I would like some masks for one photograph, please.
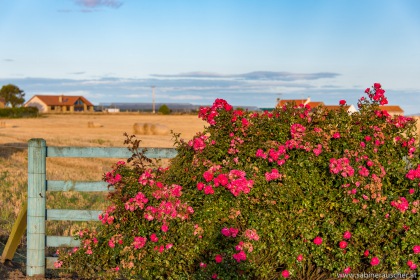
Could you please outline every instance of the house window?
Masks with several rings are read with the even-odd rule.
[[[55,106],[51,106],[51,110],[55,110]]]
[[[66,110],[69,111],[70,111],[70,106],[66,106]]]

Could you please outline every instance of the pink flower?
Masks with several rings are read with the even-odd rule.
[[[345,241],[341,241],[339,242],[339,246],[341,249],[345,249],[347,246],[347,242]]]
[[[208,182],[212,180],[213,178],[213,173],[212,173],[208,171],[204,172],[203,175],[204,179]]]
[[[317,236],[313,241],[313,243],[317,245],[321,245],[323,241],[321,237]]]
[[[208,265],[206,264],[202,262],[201,261],[200,266],[202,268],[204,268]]]
[[[365,250],[364,254],[362,254],[366,257],[368,257],[370,252],[368,251],[370,250]]]
[[[285,279],[286,278],[290,277],[290,272],[288,270],[284,270],[282,271],[282,275]]]
[[[239,231],[240,230],[235,228],[231,228],[229,229],[230,233],[230,236],[235,237],[236,237]]]
[[[420,245],[415,245],[413,248],[414,255],[415,254],[419,254],[420,252]]]
[[[299,262],[303,260],[303,256],[301,253],[299,256],[298,254],[297,261],[299,261]]]
[[[143,248],[145,246],[147,239],[148,238],[144,237],[138,236],[140,237],[134,237],[134,240],[132,244],[135,249]]]
[[[346,104],[346,100],[340,100],[339,103],[341,105],[345,105]]]
[[[235,254],[233,254],[233,258],[239,263],[239,262],[247,260],[246,259],[246,255],[244,251],[240,251],[239,253]]]
[[[380,262],[380,261],[377,257],[373,257],[370,262],[371,265],[374,266],[378,265]]]
[[[116,267],[111,269],[115,271],[119,271],[120,270],[119,266]]]
[[[217,279],[218,276],[215,272],[212,276],[212,279]]]
[[[253,240],[258,241],[259,239],[259,237],[255,229],[247,229],[244,233],[245,237],[249,239],[249,240]]]
[[[214,194],[214,190],[211,185],[208,185],[204,187],[204,192],[206,195],[213,194]]]
[[[216,263],[221,263],[223,259],[223,257],[219,254],[215,256],[215,259]]]
[[[351,268],[349,267],[348,267],[343,270],[344,274],[349,274],[351,272]]]
[[[58,261],[54,262],[54,267],[56,268],[60,268],[62,266],[63,262],[61,261]]]
[[[153,242],[158,242],[159,239],[158,238],[154,232],[150,237],[150,240]]]
[[[415,190],[416,189],[411,188],[410,190],[409,188],[409,194],[414,194]]]
[[[335,139],[339,139],[341,136],[339,132],[335,132],[332,137]]]
[[[167,243],[165,247],[167,250],[172,248],[173,246],[173,244],[171,243],[168,244]]]
[[[198,183],[197,184],[197,189],[201,191],[202,189],[203,191],[204,185],[205,187],[204,183],[200,182]]]
[[[161,228],[161,229],[163,232],[167,232],[169,228],[167,224],[163,224]]]
[[[224,236],[229,237],[231,236],[231,234],[228,228],[223,228],[221,231],[221,232]]]
[[[351,237],[351,233],[348,231],[347,231],[343,234],[343,238],[346,239],[350,239]]]

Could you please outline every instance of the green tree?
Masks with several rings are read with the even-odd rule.
[[[14,108],[23,105],[23,104],[25,100],[24,98],[25,94],[23,90],[22,90],[18,87],[12,84],[7,84],[9,85],[4,85],[0,90],[0,97],[4,97],[6,105],[9,104]]]
[[[158,112],[164,115],[167,115],[171,113],[171,111],[167,105],[165,104],[164,104],[159,108]]]

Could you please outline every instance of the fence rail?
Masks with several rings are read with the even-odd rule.
[[[109,191],[105,182],[90,181],[92,182],[80,181],[48,181],[46,177],[46,157],[62,157],[67,158],[71,157],[90,158],[128,158],[133,155],[127,148],[81,147],[47,147],[45,139],[31,139],[28,143],[28,191],[27,214],[27,276],[32,277],[44,277],[46,268],[54,268],[54,262],[58,259],[53,257],[45,257],[45,247],[69,247],[79,246],[79,242],[72,237],[66,236],[46,236],[46,220],[63,221],[98,221],[98,215],[103,211],[91,210],[46,209],[46,191],[61,191],[98,192]],[[171,158],[175,157],[177,153],[175,149],[171,148],[148,148],[144,155],[150,158]]]

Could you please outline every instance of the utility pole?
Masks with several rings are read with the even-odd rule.
[[[155,86],[152,86],[152,113],[155,114]]]

